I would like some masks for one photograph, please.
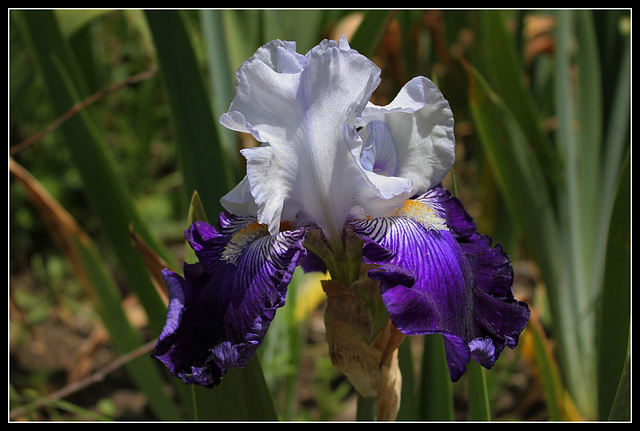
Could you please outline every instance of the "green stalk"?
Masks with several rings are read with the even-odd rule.
[[[375,421],[377,417],[376,411],[377,401],[377,397],[363,397],[358,394],[357,402],[356,421]]]
[[[424,344],[423,348],[419,392],[419,407],[417,419],[421,420],[444,421],[451,421],[454,419],[453,388],[446,360],[444,344],[442,336],[437,334],[423,336],[423,340]]]
[[[489,399],[486,382],[486,372],[478,363],[471,359],[467,370],[469,382],[469,387],[468,391],[469,395],[469,402],[468,419],[472,421],[488,421],[491,419]]]

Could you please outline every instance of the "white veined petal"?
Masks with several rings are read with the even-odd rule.
[[[351,48],[344,36],[339,42],[324,40],[304,56],[295,52],[295,44],[275,40],[260,48],[237,72],[236,95],[227,113],[221,115],[220,122],[229,129],[252,134],[262,146],[241,151],[247,160],[247,177],[221,201],[230,212],[256,216],[259,222],[268,226],[272,236],[279,231],[281,222],[301,218],[320,226],[330,241],[339,241],[348,218],[363,211],[370,216],[378,217],[402,206],[404,200],[435,185],[442,180],[453,164],[453,118],[447,102],[427,78],[415,78],[405,86],[391,104],[381,108],[367,102],[380,81],[380,70],[374,63]],[[363,141],[355,127],[366,126],[367,138]]]
[[[412,185],[409,179],[396,176],[387,176],[370,169],[375,167],[378,157],[384,157],[384,153],[390,150],[388,147],[378,154],[376,143],[372,142],[364,143],[360,135],[356,132],[355,128],[345,125],[344,138],[350,149],[352,157],[359,168],[360,174],[367,184],[360,192],[360,205],[369,217],[380,217],[401,206],[406,199],[410,197]],[[386,143],[381,146],[393,145],[391,143]],[[386,134],[381,135],[386,138]]]
[[[245,176],[241,182],[221,199],[221,203],[227,210],[236,215],[241,216],[251,215],[255,216],[257,213],[257,206],[251,194],[251,188],[247,177]]]
[[[343,124],[357,121],[379,80],[380,71],[373,62],[348,47],[346,40],[340,42],[326,41],[322,42],[303,57],[291,51],[292,46],[281,43],[267,44],[239,69],[237,76],[236,96],[228,112],[221,117],[221,123],[230,129],[250,133],[264,144],[260,147],[242,151],[247,160],[247,179],[223,199],[223,205],[232,212],[234,208],[250,209],[246,192],[248,187],[256,207],[258,221],[267,225],[272,234],[277,233],[281,221],[301,214],[322,227],[328,236],[341,236],[345,221],[353,207],[359,205],[366,196],[367,183],[363,181],[360,169],[350,156],[342,134]]]
[[[387,176],[395,176],[397,169],[397,151],[392,137],[386,124],[380,121],[374,120],[366,125],[360,134],[363,138],[363,143],[360,155],[360,161],[363,167],[368,171]]]
[[[390,104],[382,107],[369,103],[362,114],[363,124],[376,120],[383,121],[387,126],[395,144],[398,161],[396,175],[412,180],[412,196],[423,193],[442,181],[452,167],[455,160],[455,143],[453,114],[447,101],[433,83],[425,77],[416,77],[407,83]]]

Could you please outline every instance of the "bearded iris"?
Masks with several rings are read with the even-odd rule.
[[[246,366],[261,344],[278,308],[284,306],[288,286],[297,265],[309,270],[328,268],[332,278],[349,285],[359,278],[361,265],[366,264],[368,279],[379,283],[379,296],[394,327],[406,335],[442,333],[452,381],[460,379],[472,357],[486,368],[491,368],[506,345],[513,349],[530,316],[527,305],[514,299],[511,290],[513,274],[510,259],[500,246],[492,247],[490,238],[477,232],[475,224],[460,202],[440,184],[454,164],[453,116],[449,104],[431,81],[421,76],[409,81],[388,106],[376,106],[369,100],[380,82],[380,70],[373,62],[350,48],[344,36],[339,42],[326,40],[303,55],[296,52],[295,43],[275,40],[258,49],[236,72],[236,96],[219,122],[229,129],[251,134],[261,145],[241,151],[247,162],[247,176],[221,200],[225,209],[216,228],[204,222],[193,223],[185,234],[199,262],[185,265],[183,277],[167,269],[163,273],[170,298],[166,323],[153,354],[183,381],[210,387],[217,385],[229,369]]]

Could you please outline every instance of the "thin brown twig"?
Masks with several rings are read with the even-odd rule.
[[[14,419],[28,412],[48,404],[52,401],[64,398],[90,385],[104,380],[107,375],[133,360],[151,351],[154,347],[157,341],[154,339],[126,354],[117,358],[113,361],[99,370],[83,379],[74,382],[35,401],[29,405],[15,409],[10,412],[10,419]]]
[[[63,115],[59,117],[43,130],[28,138],[16,145],[10,148],[10,155],[13,155],[23,150],[32,144],[42,139],[55,130],[65,122],[82,110],[108,95],[121,89],[126,86],[131,85],[152,77],[156,71],[156,67],[153,65],[146,71],[136,75],[129,77],[124,80],[114,84],[99,92],[95,93],[82,101],[75,104],[67,111]]]

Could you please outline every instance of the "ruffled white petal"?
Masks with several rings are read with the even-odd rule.
[[[260,222],[268,225],[272,234],[278,232],[281,220],[291,220],[300,215],[320,225],[329,237],[340,237],[346,220],[355,206],[367,207],[368,201],[380,198],[363,177],[359,166],[350,155],[343,136],[344,124],[355,125],[379,81],[379,69],[370,60],[351,49],[344,38],[339,42],[325,40],[304,56],[295,53],[292,45],[279,41],[273,41],[263,47],[239,69],[237,76],[236,95],[228,113],[222,115],[221,123],[230,129],[250,133],[263,144],[259,147],[241,151],[247,160],[247,178],[221,200],[223,205],[234,214],[248,214],[254,209]]]
[[[411,195],[414,196],[425,192],[442,181],[453,165],[455,158],[454,118],[449,104],[434,84],[426,77],[416,77],[407,83],[390,104],[382,107],[369,103],[363,113],[362,119],[365,124],[378,119],[385,123],[396,146],[397,160],[396,176],[409,179],[412,183]]]
[[[369,103],[370,97],[380,81],[380,70],[374,63],[351,48],[344,37],[338,42],[326,39],[303,56],[295,52],[295,44],[276,40],[260,48],[237,72],[236,95],[227,113],[221,116],[220,123],[232,130],[250,133],[261,143],[261,147],[242,150],[247,162],[247,177],[221,200],[225,208],[234,214],[256,216],[259,222],[267,225],[271,234],[279,232],[281,222],[302,219],[318,224],[330,241],[340,239],[346,222],[354,214],[366,214],[372,217],[381,216],[401,206],[405,199],[438,183],[453,165],[453,120],[448,104],[432,83],[425,78],[414,79],[406,85],[389,106],[378,107]]]

